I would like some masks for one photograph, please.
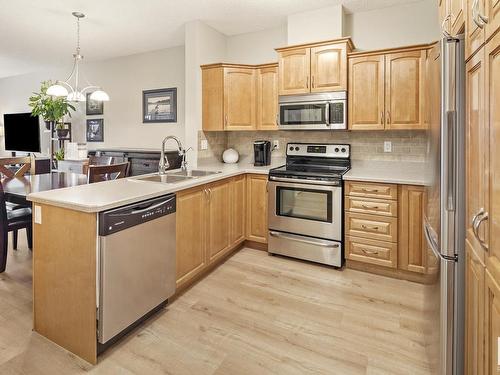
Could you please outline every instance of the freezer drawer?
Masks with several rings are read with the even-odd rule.
[[[175,212],[108,235],[100,237],[99,250],[99,303],[98,326],[98,340],[102,345],[118,334],[159,305],[166,301],[175,291]]]

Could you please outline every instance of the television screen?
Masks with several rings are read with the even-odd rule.
[[[40,144],[40,131],[39,116],[31,116],[31,113],[18,113],[16,114],[4,114],[4,134],[5,150],[9,151],[32,152],[40,152],[41,147]]]

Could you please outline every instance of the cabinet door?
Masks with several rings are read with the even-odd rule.
[[[255,128],[255,105],[256,101],[255,78],[255,69],[233,68],[224,68],[224,130],[251,130]]]
[[[305,93],[310,92],[310,84],[309,80],[310,76],[310,48],[300,48],[287,51],[280,52],[279,61],[279,95],[285,95]]]
[[[377,55],[379,56],[355,57],[349,59],[349,88],[348,93],[349,97],[348,104],[349,111],[348,116],[349,125],[348,126],[350,130],[384,130],[384,76],[385,64],[384,55]]]
[[[484,263],[484,252],[475,237],[472,227],[472,223],[474,216],[478,214],[481,209],[488,210],[488,192],[489,188],[488,177],[489,160],[488,145],[489,135],[485,120],[485,72],[484,49],[475,54],[467,64],[466,69],[466,193],[466,234],[468,239],[478,250],[478,255]],[[488,236],[487,231],[488,223],[484,222],[478,232],[481,239],[487,241]]]
[[[246,179],[244,175],[232,178],[231,187],[231,200],[232,204],[231,215],[231,243],[234,244],[242,242],[245,238],[246,209],[245,211],[246,203]]]
[[[310,54],[311,62],[311,92],[317,92],[334,91],[347,90],[347,48],[346,43],[339,43],[335,44],[311,48]]]
[[[263,130],[277,130],[278,92],[278,67],[267,67],[259,69],[257,76],[257,128]]]
[[[465,31],[466,29],[465,40],[465,56],[466,60],[477,51],[481,47],[485,40],[485,32],[484,28],[479,27],[474,21],[473,16],[472,6],[475,0],[466,0],[466,5],[465,20],[466,24]],[[484,15],[485,4],[485,0],[478,0],[477,8],[480,13]]]
[[[488,19],[488,22],[485,27],[485,38],[488,39],[499,29],[500,25],[500,0],[485,0],[485,14]]]
[[[399,268],[414,272],[422,273],[426,273],[427,250],[423,230],[423,214],[427,199],[425,188],[422,186],[415,186],[401,185],[399,192],[399,231],[398,258]]]
[[[207,264],[207,260],[205,254],[205,221],[206,201],[204,189],[200,187],[184,191],[177,193],[176,224],[176,283],[178,287],[186,283],[197,275],[204,269]]]
[[[465,333],[465,374],[470,375],[482,375],[484,368],[484,287],[485,283],[484,279],[485,271],[484,266],[474,251],[469,241],[466,241],[466,275],[465,316],[466,320]]]
[[[485,279],[486,286],[485,305],[485,363],[486,367],[484,373],[488,375],[500,374],[500,361],[498,349],[499,349],[498,344],[500,336],[500,286],[494,276],[490,274],[489,270],[487,268]]]
[[[223,111],[224,105],[224,83],[223,68],[219,67],[215,68],[202,69],[202,127],[204,131],[220,131],[224,130],[224,115]]]
[[[253,241],[264,243],[267,243],[268,229],[268,216],[267,209],[268,203],[267,180],[267,175],[256,175],[248,174],[247,179],[247,239]]]
[[[500,158],[498,153],[500,148],[500,112],[499,108],[500,98],[500,34],[497,33],[486,45],[485,62],[486,69],[485,80],[486,93],[485,91],[486,125],[489,130],[489,151],[485,141],[485,149],[481,150],[483,152],[489,152],[490,156],[489,161],[490,165],[489,172],[490,179],[489,184],[489,218],[483,221],[481,226],[489,225],[489,250],[486,265],[490,272],[497,281],[500,280],[500,175]]]
[[[449,0],[450,27],[452,35],[457,35],[463,30],[464,26],[464,19],[465,4],[466,0]]]
[[[230,183],[228,179],[208,185],[207,184],[208,196],[208,212],[206,226],[207,224],[207,243],[208,247],[207,251],[210,262],[221,256],[230,248],[231,210],[230,191]]]
[[[426,50],[403,52],[386,55],[385,59],[386,63],[385,74],[386,78],[385,93],[386,96],[385,105],[386,110],[385,123],[385,129],[421,129],[425,128],[424,114],[424,66]]]

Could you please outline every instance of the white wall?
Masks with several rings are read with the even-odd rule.
[[[186,113],[185,121],[186,123],[185,148],[192,147],[192,151],[189,152],[187,158],[190,165],[197,166],[198,144],[198,133],[202,126],[202,100],[201,96],[202,86],[202,78],[200,65],[224,61],[226,54],[226,36],[200,21],[193,21],[185,25],[185,91]]]
[[[319,9],[295,14],[288,16],[287,23],[287,31],[288,45],[292,45],[327,40],[343,37],[343,9],[342,5],[336,5],[334,6],[326,7]]]
[[[86,118],[104,118],[104,142],[88,144],[89,149],[99,147],[112,147],[159,148],[161,140],[166,135],[173,134],[184,140],[185,136],[184,121],[184,77],[184,46],[167,49],[91,63],[82,65],[84,76],[91,82],[101,85],[110,96],[111,101],[104,103],[104,116],[85,116],[85,104],[79,105],[78,111],[72,115],[71,119],[75,142],[85,142],[85,136]],[[68,70],[57,70],[40,72],[0,79],[0,125],[3,125],[3,113],[29,112],[28,99],[32,92],[39,90],[40,82],[47,79],[60,79],[67,76]],[[177,87],[177,123],[142,124],[142,90],[168,87]],[[44,142],[42,151],[46,150],[48,143]],[[4,148],[3,139],[0,143],[0,150]]]
[[[357,50],[365,50],[387,48],[424,43],[428,43],[439,39],[440,35],[437,5],[437,1],[429,0],[423,0],[423,1],[369,11],[351,14],[346,15],[346,23],[344,29],[345,36],[351,36]]]
[[[225,62],[236,63],[259,64],[277,61],[277,54],[274,48],[282,47],[287,45],[287,29],[286,24],[276,28],[264,30],[256,32],[227,37],[226,57]]]

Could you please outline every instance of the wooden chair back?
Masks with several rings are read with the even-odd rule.
[[[87,161],[83,166],[83,172],[84,174],[88,174],[88,167],[91,166],[110,165],[114,164],[118,164],[128,162],[128,159],[124,157],[106,156],[89,156],[88,160]],[[126,175],[127,177],[128,175],[128,169]]]
[[[6,267],[7,256],[8,236],[8,226],[6,206],[6,202],[2,183],[0,181],[0,272],[4,271]]]
[[[32,162],[30,155],[25,157],[14,157],[0,158],[0,172],[4,175],[9,178],[15,178],[24,176],[27,172],[31,170]],[[15,170],[6,167],[10,165],[20,165],[19,169]]]
[[[126,162],[122,163],[107,165],[89,165],[87,174],[88,178],[88,183],[92,183],[104,181],[112,180],[125,177],[127,173],[130,163]]]

